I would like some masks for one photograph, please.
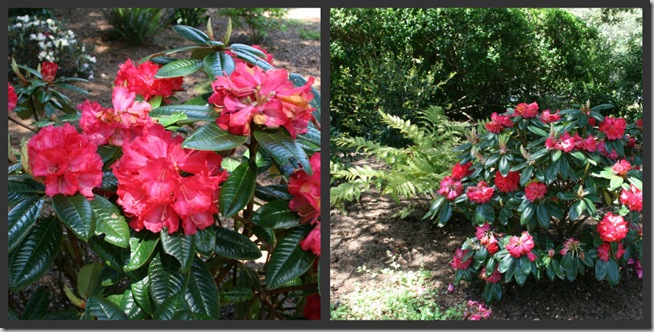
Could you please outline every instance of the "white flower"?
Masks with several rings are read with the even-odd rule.
[[[25,23],[27,23],[29,20],[29,16],[27,15],[23,16],[17,16],[16,19]]]

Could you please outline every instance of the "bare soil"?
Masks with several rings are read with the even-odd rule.
[[[469,237],[474,236],[475,229],[468,220],[456,217],[441,228],[430,222],[421,220],[428,208],[429,199],[420,199],[424,208],[418,208],[409,217],[402,219],[393,218],[409,201],[397,202],[373,190],[363,194],[360,201],[348,205],[345,214],[336,209],[330,210],[330,304],[335,305],[342,303],[347,295],[359,287],[364,290],[391,284],[380,272],[372,281],[369,274],[358,273],[357,268],[365,265],[369,271],[377,272],[388,265],[387,251],[391,251],[400,257],[398,261],[403,269],[417,271],[421,265],[433,275],[430,282],[440,295],[436,300],[442,310],[470,300],[483,301],[483,284],[462,281],[451,294],[447,292],[448,284],[454,284],[455,272],[449,265],[456,249]],[[544,281],[536,282],[531,278],[522,288],[514,283],[504,286],[503,300],[489,305],[493,312],[490,319],[497,320],[643,320],[642,282],[632,269],[621,270],[621,284],[610,288],[607,283],[597,281],[593,274],[587,274],[574,282],[558,280],[554,282]]]

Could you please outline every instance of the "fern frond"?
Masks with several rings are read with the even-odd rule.
[[[423,140],[425,136],[425,132],[421,128],[414,124],[412,124],[410,120],[403,120],[399,117],[394,115],[387,114],[382,111],[378,111],[382,118],[382,122],[386,124],[391,128],[399,130],[406,138],[411,140],[417,144]]]

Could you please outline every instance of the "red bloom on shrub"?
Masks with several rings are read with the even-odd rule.
[[[566,132],[558,138],[548,137],[545,144],[546,148],[550,150],[553,149],[560,150],[566,152],[571,152],[575,147],[575,137],[571,136],[570,134]]]
[[[616,118],[605,116],[604,121],[600,125],[599,129],[607,135],[607,139],[612,140],[617,140],[623,137],[626,126],[626,121],[622,118]]]
[[[306,171],[300,169],[291,174],[288,184],[288,191],[293,197],[289,204],[290,209],[297,212],[300,217],[302,223],[310,222],[315,223],[320,217],[320,212],[321,208],[320,203],[320,151],[312,155],[310,159],[312,174],[308,175]]]
[[[44,82],[51,83],[54,81],[58,70],[58,66],[57,63],[45,61],[43,61],[41,65],[40,74],[41,72],[42,79]]]
[[[488,244],[497,243],[498,242],[493,233],[490,229],[491,225],[487,222],[483,222],[485,223],[481,226],[477,226],[476,229],[476,237],[480,242],[483,246]]]
[[[516,115],[522,116],[524,118],[533,118],[537,116],[539,107],[537,103],[535,102],[534,102],[530,104],[522,103],[518,104],[514,110]]]
[[[487,130],[490,132],[496,133],[500,133],[503,128],[506,127],[511,127],[513,126],[513,122],[511,121],[510,117],[501,115],[499,115],[495,112],[493,112],[491,116],[491,122],[490,122],[485,125]]]
[[[549,109],[543,111],[540,118],[543,123],[547,124],[558,121],[562,118],[559,114],[560,111],[558,109],[553,115]]]
[[[642,191],[640,190],[632,184],[629,190],[623,189],[620,196],[620,202],[626,206],[632,211],[642,212]]]
[[[266,57],[265,61],[271,65],[273,65],[274,59],[273,55],[268,53],[264,48],[259,45],[250,45],[254,48],[264,53]],[[233,59],[235,64],[238,63],[242,63],[246,65],[251,68],[257,66],[252,64],[251,64],[237,57],[233,52],[229,51],[225,51],[225,53],[229,54]]]
[[[452,178],[457,181],[473,173],[474,172],[470,169],[472,165],[472,163],[465,163],[463,164],[457,163],[453,166],[452,171]]]
[[[563,247],[560,251],[559,253],[563,256],[570,251],[575,252],[580,249],[580,245],[579,241],[573,238],[570,238],[564,242]]]
[[[281,69],[265,71],[258,67],[250,68],[240,62],[230,77],[224,76],[217,77],[212,86],[214,92],[209,99],[209,103],[215,105],[220,115],[216,122],[222,129],[236,135],[249,135],[252,123],[272,128],[285,127],[294,139],[297,134],[306,133],[308,124],[312,117],[312,109],[309,103],[314,98],[310,91],[314,78],[310,78],[304,86],[297,88],[288,80],[288,71]]]
[[[609,261],[610,251],[610,244],[606,242],[604,242],[601,246],[597,248],[598,258],[599,259],[603,261],[608,262]]]
[[[501,281],[503,279],[502,278],[501,274],[496,266],[490,276],[486,277],[486,267],[484,266],[480,274],[481,279],[491,283],[495,284]]]
[[[519,172],[509,172],[506,177],[501,175],[500,171],[496,171],[494,181],[497,189],[505,193],[517,190],[519,188],[520,174]]]
[[[587,138],[580,140],[575,143],[575,145],[578,149],[587,151],[588,152],[595,152],[597,149],[597,142],[594,136],[590,134]]]
[[[11,111],[16,108],[18,99],[14,88],[9,82],[8,85],[8,111]]]
[[[320,320],[320,296],[317,294],[311,294],[306,297],[306,300],[303,311],[304,316],[309,320]]]
[[[172,96],[175,91],[180,91],[183,81],[182,77],[159,79],[154,77],[161,66],[151,61],[147,61],[140,64],[134,65],[131,59],[127,59],[123,64],[119,65],[119,70],[113,85],[118,86],[126,86],[130,91],[140,95],[147,101],[157,96],[162,96],[164,99]]]
[[[227,172],[219,168],[223,157],[213,152],[182,149],[181,145],[183,140],[181,136],[173,137],[171,132],[165,130],[161,125],[156,124],[143,131],[142,135],[123,145],[123,156],[111,167],[118,181],[118,202],[132,219],[129,226],[139,231],[144,228],[156,233],[167,227],[168,234],[177,231],[181,220],[185,234],[195,234],[198,229],[203,229],[213,224],[213,214],[218,212],[216,205],[219,197],[219,184],[227,178]],[[180,175],[184,172],[185,176]]]
[[[616,175],[624,177],[631,168],[631,165],[627,160],[623,159],[613,165],[612,168],[613,171]]]
[[[530,261],[534,261],[537,257],[531,252],[535,245],[532,237],[528,231],[524,231],[520,237],[516,236],[512,236],[506,246],[505,246],[511,256],[518,258],[526,254]]]
[[[622,216],[611,213],[613,212],[608,212],[598,224],[596,229],[599,234],[601,239],[606,242],[616,242],[621,240],[625,238],[628,231],[627,224],[624,220]]]
[[[616,259],[618,259],[622,257],[626,251],[624,248],[623,243],[618,243],[618,248],[616,254]]]
[[[470,256],[468,259],[464,260],[464,256],[468,253],[468,250],[463,250],[459,248],[455,251],[455,253],[453,257],[453,261],[449,264],[455,269],[464,270],[468,269],[468,268],[472,262],[472,258]]]
[[[488,187],[485,181],[481,181],[475,186],[471,186],[467,188],[466,194],[470,200],[476,203],[481,204],[485,203],[491,200],[492,196],[493,196],[494,190],[492,187]]]
[[[614,148],[609,155],[605,147],[605,143],[603,139],[602,141],[599,142],[597,146],[597,151],[601,154],[607,157],[612,160],[616,160],[618,157],[617,151]]]
[[[452,176],[447,176],[442,179],[440,183],[440,188],[437,193],[442,196],[444,196],[449,200],[453,200],[457,197],[463,193],[463,184],[459,181],[455,181]]]
[[[44,128],[37,134],[29,140],[28,145],[29,165],[33,176],[43,180],[46,186],[46,195],[51,197],[58,194],[73,195],[78,191],[88,198],[93,198],[92,189],[100,185],[102,181],[102,160],[96,152],[98,147],[78,132],[71,124],[67,123],[60,127],[49,126]]]
[[[301,248],[304,250],[313,252],[315,255],[320,256],[321,252],[321,246],[320,242],[321,237],[320,232],[320,221],[317,224],[304,239],[300,241]]]
[[[136,95],[125,87],[118,86],[113,89],[112,96],[113,108],[104,109],[99,103],[95,102],[92,103],[88,100],[76,107],[82,111],[80,122],[80,127],[86,136],[97,145],[102,145],[109,144],[117,146],[121,146],[126,142],[140,135],[144,129],[151,127],[155,122],[147,115],[151,109],[151,105],[146,102],[141,102],[135,101]]]
[[[638,119],[636,122],[637,129],[638,128],[642,130],[643,126],[643,121],[642,119]]]
[[[544,197],[547,192],[547,188],[545,184],[538,182],[532,182],[525,186],[525,195],[528,200],[532,202],[536,201],[536,200],[541,198]]]
[[[588,120],[589,124],[594,127],[596,126],[596,119],[592,117],[589,117]]]

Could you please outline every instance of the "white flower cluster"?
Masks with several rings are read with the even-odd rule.
[[[59,27],[56,21],[50,18],[43,20],[35,16],[24,15],[15,17],[14,23],[9,25],[10,36],[29,40],[37,45],[39,50],[37,54],[39,62],[43,61],[58,62],[64,57],[76,57],[75,61],[78,66],[77,71],[84,74],[87,78],[92,79],[93,75],[93,66],[96,62],[96,58],[87,54],[86,46],[78,43],[74,32],[70,30],[64,30]],[[27,40],[17,41],[21,44],[29,42]]]

